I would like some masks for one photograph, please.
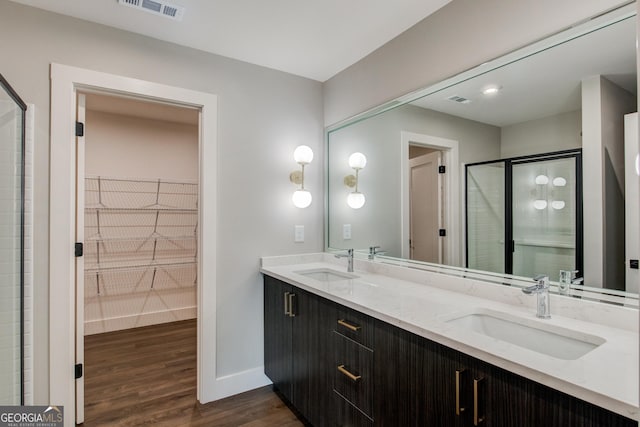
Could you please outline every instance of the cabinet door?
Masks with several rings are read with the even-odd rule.
[[[287,296],[293,291],[291,286],[269,276],[264,276],[264,355],[265,373],[272,381],[276,389],[288,400],[292,403],[292,318],[285,311],[285,305],[288,305]]]
[[[332,419],[335,413],[333,409],[332,376],[331,361],[333,356],[332,337],[331,331],[335,315],[335,307],[333,303],[297,288],[293,288],[294,298],[293,339],[293,401],[296,407],[309,423],[315,426],[324,426],[333,425]]]

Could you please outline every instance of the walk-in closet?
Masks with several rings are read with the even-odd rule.
[[[196,292],[198,284],[198,194],[199,112],[194,109],[88,92],[79,97],[79,117],[85,116],[79,129],[78,170],[78,220],[83,243],[83,321],[85,353],[85,403],[87,424],[91,422],[93,412],[114,399],[122,399],[122,390],[135,389],[137,363],[134,359],[144,359],[145,353],[157,358],[171,339],[174,348],[156,368],[161,370],[171,362],[171,354],[179,359],[174,362],[193,364],[180,368],[192,372],[195,380]],[[113,375],[117,368],[126,373],[118,379]],[[145,388],[152,391],[154,385],[143,379]],[[138,394],[128,399],[146,398]],[[163,386],[172,386],[165,378]]]

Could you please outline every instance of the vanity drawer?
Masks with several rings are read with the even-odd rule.
[[[334,348],[335,354],[333,370],[333,389],[365,414],[372,418],[373,398],[373,351],[339,334],[334,331]]]
[[[334,425],[337,427],[372,427],[374,424],[373,420],[367,416],[358,409],[352,405],[334,390],[333,395],[333,406],[335,409],[335,421]]]
[[[336,321],[334,325],[334,331],[370,349],[374,350],[374,319],[366,315],[342,306],[339,306],[337,312]]]

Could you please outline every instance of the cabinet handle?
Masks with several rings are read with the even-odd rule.
[[[360,327],[362,326],[352,324],[343,319],[339,319],[337,322],[338,324],[347,328],[353,331],[357,331],[362,328]]]
[[[289,298],[290,292],[285,292],[284,295],[284,315],[287,316],[287,315],[290,316],[289,307]]]
[[[351,379],[352,381],[356,382],[361,379],[361,376],[360,375],[356,375],[348,371],[344,366],[345,365],[339,365],[337,368],[339,372]]]
[[[455,371],[455,403],[456,415],[459,416],[466,409],[461,406],[460,392],[461,386],[462,375],[465,371],[465,369],[460,369]]]
[[[294,293],[290,293],[288,296],[289,304],[289,315],[290,317],[294,317],[296,316],[294,312],[293,305],[293,299],[295,296],[295,294]]]
[[[484,378],[480,378],[478,379],[474,379],[473,384],[473,392],[474,400],[473,398],[474,408],[474,417],[473,415],[474,422],[474,426],[478,426],[484,422],[484,415],[479,414],[480,410],[479,405],[480,407],[479,400],[479,389],[481,384],[484,380]]]

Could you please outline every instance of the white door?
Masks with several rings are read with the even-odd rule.
[[[436,151],[409,160],[410,175],[409,182],[410,216],[410,258],[416,260],[435,263],[442,263],[442,245],[439,233],[442,222],[441,196],[442,192],[440,175],[438,170],[441,160],[441,152]]]
[[[75,280],[76,286],[76,307],[75,311],[76,315],[75,360],[76,366],[81,365],[84,369],[84,257],[80,257],[76,256],[76,276]],[[85,201],[84,194],[85,190],[84,181],[84,169],[85,157],[84,136],[76,136],[76,237],[75,242],[84,243],[84,221]],[[80,424],[84,422],[84,375],[75,380],[76,392],[76,424]],[[78,93],[77,106],[77,114],[76,121],[84,125],[85,121],[85,106],[86,104],[85,95]]]

